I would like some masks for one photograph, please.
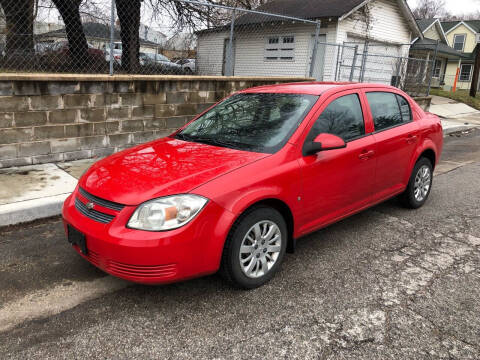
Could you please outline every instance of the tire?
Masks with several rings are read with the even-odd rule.
[[[220,271],[221,276],[238,288],[251,289],[261,286],[269,281],[279,269],[284,257],[287,245],[287,227],[283,216],[275,209],[263,206],[250,209],[239,218],[232,227],[226,240],[222,256]]]
[[[414,167],[405,192],[400,195],[400,200],[403,206],[412,209],[417,209],[423,206],[427,200],[431,191],[433,179],[433,166],[430,160],[422,156],[417,162]],[[426,187],[428,184],[428,190]]]

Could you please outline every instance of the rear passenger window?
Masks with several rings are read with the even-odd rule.
[[[396,95],[400,108],[401,113],[403,122],[406,123],[411,121],[412,119],[411,111],[410,106],[408,102],[403,96],[397,95]]]
[[[354,94],[341,97],[331,102],[316,121],[307,139],[311,141],[321,133],[328,133],[336,135],[340,137],[346,142],[362,136],[365,134],[365,130],[363,114],[358,95]]]
[[[400,125],[411,121],[411,112],[410,107],[406,99],[401,96],[392,93],[382,92],[368,92],[367,97],[371,110],[375,127],[375,131],[379,131]]]

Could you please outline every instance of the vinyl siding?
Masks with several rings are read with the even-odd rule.
[[[204,33],[199,35],[197,45],[197,61],[196,63],[198,74],[203,75],[222,75],[224,41],[229,38],[229,32],[225,31],[220,32],[210,33]]]
[[[312,50],[312,37],[315,31],[315,26],[302,24],[285,24],[283,25],[258,25],[252,30],[237,31],[235,35],[235,54],[234,75],[241,76],[255,75],[262,76],[309,76],[310,58]],[[368,37],[372,43],[383,45],[377,51],[391,55],[408,56],[411,33],[396,0],[375,0],[369,4],[372,26]],[[199,75],[221,75],[222,71],[223,47],[224,39],[228,37],[228,32],[204,34],[199,35],[197,50]],[[342,44],[350,41],[363,42],[367,35],[365,20],[362,11],[358,11],[338,24],[334,20],[321,30],[321,34],[326,34],[326,42],[332,44]],[[320,44],[319,49],[318,65],[315,71],[316,79],[325,81],[344,80],[335,76],[337,67],[342,68],[342,63],[346,74],[350,72],[343,64],[353,60],[353,48],[343,48],[344,56],[341,63],[337,62],[338,46]],[[295,35],[295,57],[294,61],[278,60],[265,60],[265,49],[266,39],[273,35]],[[324,59],[323,71],[319,71],[322,58]],[[387,74],[385,82],[390,82],[391,74]]]
[[[457,34],[466,34],[466,39],[465,43],[464,52],[469,53],[473,52],[474,48],[475,50],[476,42],[475,33],[474,33],[468,28],[462,24],[455,29],[449,33],[447,35],[448,44],[453,48],[454,42],[454,36]]]
[[[235,35],[235,60],[234,75],[243,76],[262,76],[266,75],[279,76],[307,76],[307,66],[309,63],[309,55],[311,36],[315,31],[314,26],[294,25],[285,25],[280,27],[274,26],[267,26],[248,31],[237,31]],[[265,50],[267,39],[273,36],[294,36],[294,60],[265,60]]]
[[[294,24],[278,27],[259,27],[252,30],[238,30],[235,34],[235,54],[234,75],[239,76],[309,76],[310,62],[311,53],[313,49],[313,37],[315,33],[315,25]],[[197,50],[198,71],[200,75],[222,75],[222,70],[224,41],[230,36],[228,32],[199,34]],[[265,47],[267,39],[272,36],[291,36],[295,36],[295,43],[294,60],[265,60]],[[336,46],[320,46],[318,56],[325,56],[324,79],[330,79],[334,74],[334,67],[336,52]],[[336,38],[336,25],[332,24],[326,28],[322,28],[320,33],[326,36],[326,42],[334,42]]]
[[[429,30],[424,33],[424,37],[430,39],[437,40],[441,40],[441,37],[439,33],[438,34],[437,26],[435,25],[433,25]]]
[[[366,57],[366,62],[364,80],[370,82],[390,84],[392,75],[396,75],[396,71],[398,59],[374,55],[383,55],[403,57],[408,57],[410,45],[411,32],[408,24],[404,18],[398,5],[396,0],[378,0],[368,4],[369,8],[371,27],[367,37],[367,29],[365,12],[361,9],[351,15],[347,18],[340,22],[337,34],[337,42],[343,43],[350,46],[358,45],[358,52],[363,54],[365,40],[368,38],[369,45],[368,52],[371,56]],[[356,64],[358,68],[354,71],[354,80],[359,80],[360,74],[360,66],[363,56],[359,56]],[[343,62],[347,65],[343,72],[341,80],[345,80],[345,76],[349,73],[348,68],[352,63],[352,59],[347,59]]]
[[[370,10],[371,26],[368,38],[375,41],[396,44],[410,44],[411,32],[409,26],[400,9],[396,0],[376,0],[368,4]],[[366,24],[366,20],[362,8],[341,22],[340,21],[337,37],[337,42],[341,42],[346,41],[349,33],[365,37],[367,32]]]

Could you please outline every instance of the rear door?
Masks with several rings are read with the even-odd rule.
[[[374,137],[377,147],[377,162],[373,201],[378,201],[396,194],[402,191],[406,186],[407,173],[413,156],[418,143],[419,129],[417,122],[413,121],[413,117],[411,107],[407,99],[400,94],[379,89],[378,91],[365,91],[367,101],[369,105],[369,115],[374,125]]]
[[[326,151],[322,151],[317,154],[301,157],[300,162],[302,173],[303,195],[301,202],[303,209],[300,223],[300,233],[307,233],[350,214],[366,206],[370,202],[375,175],[375,141],[371,133],[371,125],[366,123],[363,113],[364,103],[358,91],[346,91],[335,95],[326,101],[326,105],[321,107],[306,137],[305,142],[311,141],[321,133],[328,133],[336,135],[344,139],[347,144],[346,148]]]

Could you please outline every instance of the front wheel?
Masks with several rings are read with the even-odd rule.
[[[407,188],[403,194],[401,194],[400,199],[403,205],[409,208],[416,209],[424,205],[428,198],[432,187],[433,175],[433,166],[429,159],[422,157],[417,162],[412,172]]]
[[[267,207],[261,207],[250,210],[239,218],[232,228],[226,241],[222,257],[222,261],[220,273],[226,279],[238,287],[246,289],[250,289],[258,287],[264,284],[270,280],[278,270],[284,258],[287,242],[287,229],[285,221],[283,217],[277,210]]]

